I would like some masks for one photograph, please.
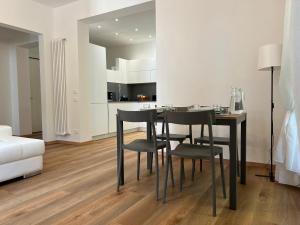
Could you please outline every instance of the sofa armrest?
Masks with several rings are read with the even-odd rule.
[[[12,128],[10,126],[0,125],[0,137],[3,136],[1,137],[6,136],[12,136]]]

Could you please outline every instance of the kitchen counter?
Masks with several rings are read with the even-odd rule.
[[[156,103],[156,101],[108,101],[109,104],[114,103],[147,103],[145,104],[150,103]]]

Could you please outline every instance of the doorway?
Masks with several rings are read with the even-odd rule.
[[[0,125],[8,125],[12,127],[13,135],[29,137],[42,139],[42,121],[41,98],[40,72],[39,51],[39,38],[38,34],[22,31],[9,27],[2,26],[0,29],[0,83],[0,106],[1,110],[0,115]]]

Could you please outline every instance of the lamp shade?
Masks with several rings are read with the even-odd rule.
[[[261,46],[259,50],[258,65],[258,70],[270,70],[272,66],[275,69],[280,67],[281,63],[281,54],[282,48],[280,44],[269,44],[267,45]]]

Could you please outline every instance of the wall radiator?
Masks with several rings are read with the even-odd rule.
[[[55,131],[56,135],[66,135],[70,134],[69,127],[68,109],[67,104],[67,99],[66,62],[65,53],[66,43],[66,39],[58,39],[56,40],[52,40],[51,46],[52,60],[53,85],[54,99],[54,111]]]

